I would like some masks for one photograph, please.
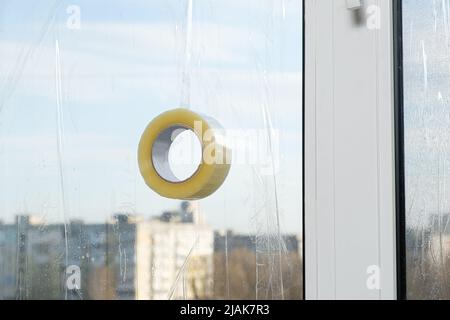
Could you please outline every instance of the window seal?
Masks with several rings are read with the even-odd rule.
[[[305,107],[306,103],[305,96],[305,71],[306,61],[305,56],[306,52],[305,47],[306,42],[305,40],[306,16],[305,12],[306,4],[305,6],[306,0],[302,0],[302,142],[301,140],[302,146],[302,233],[301,237],[302,251],[302,299],[306,301],[306,265],[305,260],[306,256],[305,247],[305,234],[306,230],[305,225],[306,220],[305,217],[305,174],[306,170],[305,165]]]
[[[393,30],[394,78],[394,104],[395,134],[395,186],[396,218],[396,253],[397,293],[397,300],[407,300],[406,261],[406,223],[405,200],[405,171],[404,162],[405,158],[404,137],[404,109],[403,64],[403,37],[402,0],[393,0]]]

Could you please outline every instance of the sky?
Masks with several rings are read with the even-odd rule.
[[[302,5],[300,0],[237,0],[218,1],[192,0],[192,21],[188,17],[188,0],[68,1],[43,0],[38,2],[21,0],[0,2],[0,219],[9,223],[17,213],[34,214],[49,222],[82,219],[88,222],[103,222],[116,212],[152,216],[179,206],[179,201],[162,198],[147,187],[139,173],[136,154],[140,137],[147,124],[160,113],[178,107],[185,107],[214,118],[227,130],[244,139],[257,132],[262,138],[252,142],[260,152],[258,163],[235,163],[223,186],[213,195],[198,202],[207,222],[217,229],[232,229],[244,232],[274,232],[278,216],[284,232],[301,233],[302,198]],[[275,175],[267,173],[265,169],[273,159],[278,169]],[[269,153],[268,132],[278,133]],[[191,37],[187,37],[189,22],[191,21]]]

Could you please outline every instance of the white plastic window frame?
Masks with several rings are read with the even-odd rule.
[[[346,0],[305,0],[304,48],[305,52],[304,127],[304,230],[305,296],[307,300],[326,299],[389,300],[397,298],[396,192],[395,121],[394,41],[394,2],[390,0],[364,0],[361,8],[348,8]]]

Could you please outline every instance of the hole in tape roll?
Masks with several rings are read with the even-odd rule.
[[[154,168],[160,177],[165,180],[173,183],[177,183],[185,181],[192,177],[197,171],[201,163],[202,157],[202,149],[200,140],[194,132],[189,128],[177,125],[168,128],[161,132],[155,141],[152,148],[152,160]]]

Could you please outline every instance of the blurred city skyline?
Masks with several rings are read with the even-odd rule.
[[[72,221],[67,224],[48,224],[31,216],[17,216],[14,224],[0,224],[0,299],[158,299],[220,299],[227,298],[256,299],[300,299],[302,291],[301,268],[302,245],[298,235],[249,235],[230,232],[217,232],[210,227],[197,209],[184,201],[177,211],[165,211],[157,217],[147,220],[141,218],[118,214],[105,224],[86,224],[81,221]],[[247,268],[257,262],[256,267]]]

